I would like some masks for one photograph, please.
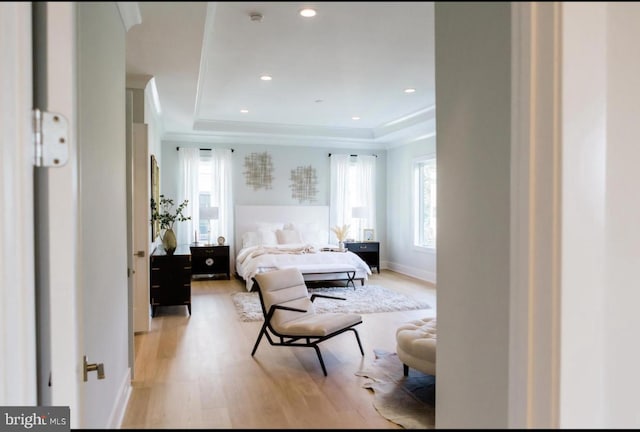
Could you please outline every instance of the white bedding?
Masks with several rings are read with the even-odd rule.
[[[329,265],[334,264],[338,267],[345,264],[350,264],[356,268],[356,274],[355,279],[367,280],[371,272],[369,266],[357,255],[352,252],[328,252],[320,251],[320,246],[307,243],[299,244],[269,245],[258,245],[242,248],[237,255],[235,261],[237,274],[245,280],[247,292],[252,290],[252,277],[259,273],[287,266],[308,265],[318,264]],[[344,278],[341,274],[316,276],[314,280],[331,280],[337,278]]]

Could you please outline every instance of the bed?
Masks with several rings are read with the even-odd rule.
[[[235,210],[235,248],[234,263],[236,275],[245,281],[247,292],[253,289],[252,279],[256,274],[280,268],[293,267],[299,268],[307,281],[313,282],[326,281],[344,281],[353,285],[355,279],[363,285],[371,273],[369,266],[357,255],[350,251],[337,251],[337,245],[330,244],[329,211],[328,206],[277,206],[255,205],[236,205]]]

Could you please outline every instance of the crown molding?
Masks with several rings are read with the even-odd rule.
[[[140,74],[127,74],[126,79],[126,87],[131,88],[144,90],[149,82],[153,77],[152,75]]]
[[[355,140],[373,140],[374,137],[371,129],[359,128],[330,127],[301,125],[275,124],[252,122],[223,121],[208,120],[197,120],[194,124],[194,130],[201,131],[236,133],[264,134],[271,135],[305,137],[328,138],[338,139]]]
[[[167,132],[162,135],[162,141],[194,142],[201,143],[236,145],[273,145],[307,147],[334,148],[365,149],[370,150],[385,150],[385,143],[377,143],[371,140],[342,139],[323,136],[310,137],[267,134],[229,133],[224,132],[218,133],[189,133]]]
[[[376,139],[384,139],[396,132],[409,129],[409,128],[425,124],[432,123],[435,119],[435,104],[402,117],[388,122],[373,129],[373,134]]]
[[[131,27],[142,22],[142,20],[138,2],[116,2],[120,15],[122,21],[125,29],[125,33],[129,31]]]

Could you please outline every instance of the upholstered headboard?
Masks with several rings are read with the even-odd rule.
[[[244,233],[256,230],[260,223],[281,223],[304,224],[315,223],[319,227],[326,231],[326,240],[328,243],[329,237],[329,206],[308,206],[296,205],[282,206],[260,205],[235,205],[235,254],[236,256],[242,247],[242,237]]]

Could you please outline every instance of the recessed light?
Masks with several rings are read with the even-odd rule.
[[[250,111],[247,109],[241,109],[240,112],[244,114],[244,113],[248,113]]]
[[[408,94],[413,93],[417,90],[414,88],[407,88],[403,90],[405,91],[404,92]]]
[[[354,116],[353,115],[352,120],[360,120],[360,117],[356,116]]]
[[[313,102],[317,103],[321,103],[324,101],[321,99],[317,99]]]
[[[309,8],[305,8],[300,11],[300,15],[304,17],[312,17],[316,15],[316,11],[313,9]]]
[[[268,81],[272,80],[272,77],[268,75],[263,75],[259,78],[264,81]]]

